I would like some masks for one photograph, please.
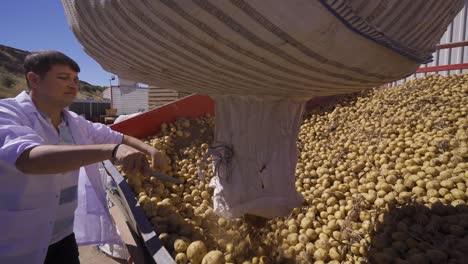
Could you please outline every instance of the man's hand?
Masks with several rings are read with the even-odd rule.
[[[152,169],[160,171],[165,172],[169,169],[170,169],[169,164],[166,158],[165,154],[164,154],[156,149],[153,148],[151,152],[150,150],[150,154],[152,161]]]
[[[145,153],[139,151],[129,146],[123,144],[118,147],[115,155],[116,161],[122,164],[122,170],[126,173],[133,173],[140,172],[144,175],[148,175],[150,171],[148,161]]]
[[[152,161],[152,169],[162,172],[166,172],[170,169],[170,165],[167,156],[163,153],[159,151],[151,146],[138,139],[125,135],[122,142],[127,147],[132,146],[134,151],[138,150],[142,152],[141,154],[145,153],[145,154],[149,155]],[[145,166],[149,166],[147,161],[145,158]]]

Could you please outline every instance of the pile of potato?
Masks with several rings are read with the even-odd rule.
[[[147,178],[140,175],[126,175],[138,198],[159,237],[178,263],[385,263],[464,263],[468,256],[468,74],[447,76],[433,75],[413,80],[392,88],[379,88],[343,98],[337,103],[314,109],[303,121],[298,140],[300,155],[296,170],[296,187],[305,197],[304,207],[296,208],[288,217],[270,220],[263,228],[255,228],[242,219],[227,220],[214,215],[212,207],[212,190],[207,186],[212,174],[209,157],[204,154],[213,138],[214,121],[212,117],[206,116],[196,119],[180,119],[173,123],[163,125],[160,133],[146,141],[166,154],[172,168],[164,173],[185,181],[180,185],[163,183],[153,177]],[[201,168],[206,180],[199,180],[198,171],[205,158],[207,164]]]

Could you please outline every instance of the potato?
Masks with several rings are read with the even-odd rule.
[[[390,88],[376,88],[354,95],[342,97],[335,103],[314,108],[305,116],[298,135],[298,159],[293,186],[305,197],[303,207],[292,209],[289,215],[268,221],[261,227],[255,227],[241,219],[231,219],[218,217],[213,207],[213,189],[208,185],[213,176],[212,157],[208,156],[204,167],[200,167],[213,139],[214,120],[211,115],[188,120],[184,118],[163,125],[160,132],[146,141],[161,151],[170,164],[164,173],[182,180],[185,184],[177,185],[164,183],[153,177],[148,179],[139,174],[124,175],[135,192],[137,198],[164,244],[182,262],[184,251],[187,261],[199,263],[212,254],[221,255],[226,263],[335,263],[340,260],[344,263],[418,263],[422,261],[445,262],[468,258],[468,251],[464,250],[466,243],[468,191],[468,164],[466,160],[468,145],[467,121],[468,111],[468,74],[446,76],[430,75]],[[435,241],[445,241],[447,248],[430,248],[420,237]],[[192,248],[189,256],[189,241],[203,241],[204,249]],[[205,181],[198,178],[198,169],[205,175]]]
[[[185,253],[177,253],[177,255],[175,257],[175,262],[178,264],[187,264],[188,262],[188,261],[187,257]]]
[[[198,240],[191,243],[187,248],[187,252],[186,254],[189,261],[194,264],[199,264],[201,263],[203,258],[206,254],[207,253],[207,249],[203,241]]]
[[[187,241],[186,241],[182,239],[176,239],[174,243],[174,248],[175,252],[180,253],[185,253],[187,251],[188,245]]]
[[[217,250],[214,250],[209,252],[203,257],[202,262],[202,264],[223,264],[225,263],[225,259],[223,254],[221,251]]]

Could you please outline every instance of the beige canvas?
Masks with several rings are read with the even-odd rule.
[[[70,27],[89,55],[102,65],[105,70],[126,78],[151,85],[166,87],[185,92],[207,94],[267,95],[308,98],[312,96],[348,93],[381,85],[412,74],[429,56],[447,26],[463,5],[464,1],[416,0],[383,0],[379,1],[349,0],[322,1],[298,0],[261,0],[183,0],[140,1],[62,0]]]

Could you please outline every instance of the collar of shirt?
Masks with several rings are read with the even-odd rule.
[[[68,126],[68,123],[62,110],[61,117],[61,122],[58,126],[59,130],[62,127]],[[38,109],[37,112],[46,120],[52,125],[52,121],[50,117],[47,113],[43,112]]]
[[[51,124],[53,124],[52,123],[51,119],[47,113],[41,111],[36,107],[31,98],[29,94],[25,91],[24,91],[15,97],[16,101],[22,106],[25,113],[38,113],[47,121]],[[62,109],[61,117],[62,119],[60,125],[59,123],[59,127],[68,125],[68,123],[66,119],[66,115],[65,115],[63,110]]]
[[[38,110],[32,101],[31,97],[29,95],[25,90],[15,97],[15,99],[20,105],[21,105],[23,110],[26,114],[38,112]]]

